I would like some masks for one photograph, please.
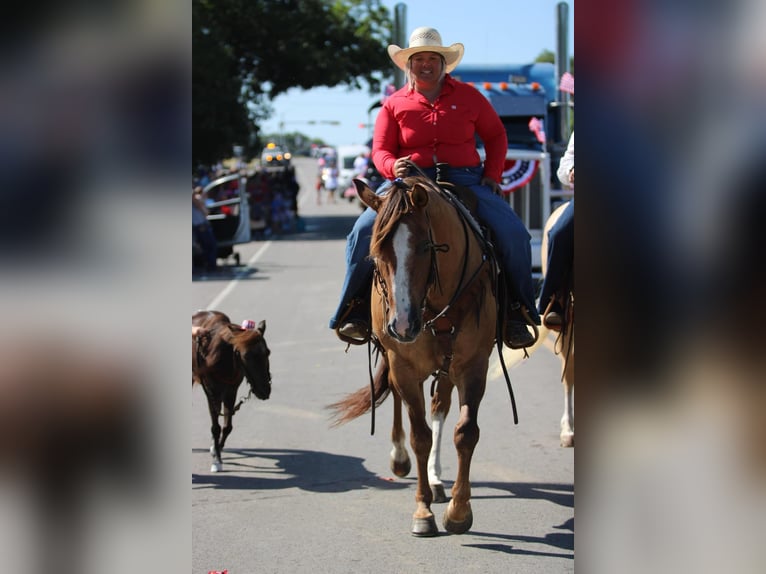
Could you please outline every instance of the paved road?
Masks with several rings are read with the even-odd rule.
[[[461,536],[445,534],[441,525],[442,508],[434,506],[441,535],[431,539],[417,539],[408,534],[414,505],[415,478],[394,478],[388,466],[391,407],[387,401],[376,413],[376,434],[370,437],[370,417],[363,417],[343,427],[331,428],[326,405],[368,384],[366,351],[358,346],[347,351],[326,325],[335,307],[344,272],[345,237],[360,209],[349,202],[316,205],[313,188],[314,160],[299,158],[296,162],[301,189],[300,208],[306,231],[240,246],[242,266],[215,277],[196,277],[192,286],[192,311],[212,307],[226,312],[237,324],[244,319],[267,320],[266,337],[272,351],[273,394],[269,401],[248,400],[236,416],[223,459],[224,472],[210,474],[209,419],[202,389],[192,389],[192,457],[193,573],[228,569],[230,574],[271,573],[303,573],[514,572],[552,574],[574,572],[574,524],[573,449],[559,448],[558,423],[563,407],[558,360],[548,344],[510,371],[521,421],[513,425],[509,398],[496,356],[491,359],[490,378],[480,413],[481,436],[472,467],[474,527]],[[450,487],[456,471],[456,457],[449,437],[442,449],[445,486]],[[454,411],[447,419],[448,427],[456,422]]]

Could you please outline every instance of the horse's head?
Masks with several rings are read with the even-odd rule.
[[[232,346],[243,367],[247,379],[253,393],[258,399],[265,400],[269,398],[271,390],[271,378],[269,358],[270,352],[264,337],[266,325],[265,321],[260,321],[255,329],[244,329],[233,324],[229,325],[229,333],[226,339]]]
[[[361,181],[355,180],[358,193],[363,202],[378,212],[372,235],[370,254],[376,265],[378,290],[386,302],[385,330],[392,337],[400,342],[413,342],[423,328],[423,311],[435,269],[433,236],[429,211],[430,192],[436,190],[435,186],[427,177],[413,176],[395,182],[385,196],[377,196]]]

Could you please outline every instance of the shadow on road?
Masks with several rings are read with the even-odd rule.
[[[393,482],[368,471],[363,466],[364,459],[323,452],[283,449],[225,449],[223,458],[224,472],[212,474],[192,474],[193,489],[211,488],[253,490],[269,490],[295,488],[312,492],[332,493],[371,488],[390,490],[409,488],[411,480]],[[208,449],[192,449],[196,453],[209,453]]]
[[[484,488],[508,492],[507,494],[489,495],[475,495],[471,498],[480,499],[509,498],[520,498],[528,500],[544,500],[561,506],[574,508],[574,489],[572,484],[532,483],[479,482],[472,482],[473,489]]]
[[[561,524],[552,527],[553,531],[542,537],[527,536],[478,532],[470,532],[474,536],[520,542],[526,544],[540,544],[572,552],[568,554],[531,551],[527,549],[519,549],[510,544],[492,543],[485,544],[477,543],[464,545],[464,546],[484,549],[519,555],[566,558],[574,559],[574,517]],[[474,499],[512,498],[547,501],[566,507],[574,508],[574,498],[573,485],[569,484],[534,483],[472,483],[473,489],[488,488],[508,491],[508,495],[488,496],[473,496]]]
[[[572,550],[573,553],[541,552],[515,548],[511,545],[501,544],[464,544],[463,546],[469,548],[476,548],[501,552],[508,554],[523,556],[530,556],[556,558],[568,558],[574,560],[574,535],[564,535],[569,541],[567,546],[563,546],[549,541],[549,534],[545,538],[525,537],[515,537],[503,535],[470,532],[476,536],[490,536],[522,541],[529,543],[550,544],[554,546]]]
[[[519,536],[504,534],[477,532],[472,531],[471,534],[476,537],[482,537],[520,542],[527,544],[540,544],[572,552],[570,553],[539,552],[526,549],[518,549],[509,544],[493,543],[482,544],[478,543],[466,544],[462,546],[498,551],[510,554],[574,559],[574,517],[564,523],[552,528],[559,531],[549,532],[544,537],[524,536]]]

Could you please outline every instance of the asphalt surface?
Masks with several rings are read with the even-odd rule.
[[[424,540],[410,535],[410,524],[415,505],[415,477],[395,478],[388,465],[392,411],[389,401],[376,410],[376,433],[371,437],[369,415],[333,429],[327,405],[369,384],[366,347],[346,348],[327,326],[336,305],[344,273],[345,237],[361,209],[348,201],[317,205],[314,188],[315,161],[307,158],[295,159],[301,189],[299,210],[304,229],[237,246],[242,262],[214,275],[192,277],[192,310],[217,309],[226,312],[236,324],[246,319],[267,321],[266,339],[271,349],[272,395],[268,401],[248,400],[237,414],[224,452],[222,473],[210,473],[210,423],[204,394],[199,386],[192,389],[191,430],[193,573],[228,570],[229,574],[270,573],[341,573],[474,572],[565,573],[574,571],[574,450],[559,447],[558,427],[563,407],[559,357],[553,353],[551,339],[510,371],[519,412],[519,425],[513,424],[510,400],[496,354],[491,358],[487,391],[478,416],[481,433],[471,470],[474,525],[465,535],[447,535],[440,521],[444,505],[433,505],[441,535]],[[456,457],[449,431],[442,448],[443,479],[448,490],[456,473]],[[455,406],[446,421],[450,431],[456,421]]]

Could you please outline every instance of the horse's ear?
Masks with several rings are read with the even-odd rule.
[[[358,196],[363,203],[377,212],[383,200],[378,196],[375,193],[363,180],[357,179],[352,179]]]
[[[266,324],[265,320],[261,320],[258,324],[257,326],[257,330],[260,331],[260,332],[262,336],[265,332],[266,328]]]
[[[410,192],[410,196],[413,206],[420,208],[424,207],[428,202],[428,192],[426,187],[421,184],[415,184]]]

